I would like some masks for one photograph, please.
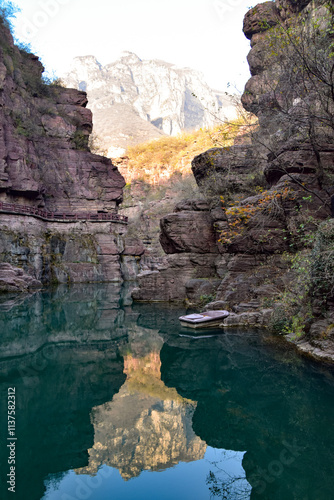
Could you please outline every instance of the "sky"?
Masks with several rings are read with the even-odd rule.
[[[47,71],[49,76],[60,76],[68,70],[72,59],[77,56],[94,55],[100,63],[104,65],[115,61],[124,50],[136,53],[141,59],[160,59],[174,64],[180,67],[188,67],[201,71],[206,82],[214,89],[242,92],[245,84],[250,76],[246,59],[247,54],[250,49],[249,42],[242,33],[243,16],[252,5],[252,0],[13,0],[21,10],[14,21],[14,34],[21,42],[30,44],[32,51],[40,57]]]

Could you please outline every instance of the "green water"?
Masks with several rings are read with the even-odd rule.
[[[79,285],[69,289],[65,287],[28,297],[18,296],[2,297],[0,301],[0,498],[20,500],[188,500],[206,499],[329,500],[334,498],[333,460],[334,456],[334,379],[332,369],[304,359],[285,343],[263,333],[214,330],[209,335],[181,329],[177,318],[185,310],[154,305],[129,305],[129,292],[116,285]],[[9,388],[15,388],[15,441],[8,439],[7,408]],[[15,493],[8,491],[10,443],[15,443]]]

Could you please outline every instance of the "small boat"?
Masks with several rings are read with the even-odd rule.
[[[191,328],[208,328],[215,327],[219,326],[222,322],[224,318],[226,318],[229,314],[229,312],[224,310],[215,310],[211,311],[206,311],[202,313],[196,314],[192,314],[184,316],[179,317],[180,323],[181,321],[181,326]]]

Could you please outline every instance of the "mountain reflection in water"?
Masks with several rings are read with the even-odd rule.
[[[81,470],[81,473],[96,474],[102,463],[118,469],[123,479],[127,480],[140,475],[143,470],[160,470],[174,466],[181,461],[186,462],[203,459],[206,449],[206,443],[196,436],[191,426],[195,403],[179,396],[175,389],[166,387],[160,377],[160,358],[159,354],[164,340],[154,331],[140,327],[128,327],[128,344],[121,349],[124,357],[124,372],[127,378],[120,390],[111,401],[92,410],[92,420],[95,432],[94,445],[89,451],[89,466]]]
[[[224,498],[232,500],[261,499],[329,500],[334,484],[332,469],[334,446],[332,423],[334,382],[332,370],[304,360],[285,344],[258,332],[214,331],[212,336],[201,338],[184,337],[177,319],[185,310],[157,305],[127,305],[128,290],[114,285],[78,285],[71,288],[63,287],[30,297],[14,296],[0,301],[0,399],[1,447],[0,451],[1,499],[13,498],[5,483],[8,470],[6,440],[8,387],[16,387],[17,484],[15,500],[132,499],[197,499]]]

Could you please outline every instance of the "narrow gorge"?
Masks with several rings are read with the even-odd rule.
[[[46,85],[41,79],[43,68],[37,57],[16,47],[7,28],[1,24],[1,154],[0,177],[0,290],[5,291],[27,290],[49,284],[88,282],[132,282],[132,300],[182,302],[189,307],[227,309],[232,313],[224,321],[225,326],[269,327],[278,333],[284,332],[304,350],[322,359],[333,359],[334,307],[331,252],[334,236],[333,218],[333,106],[331,6],[323,1],[276,0],[253,7],[245,16],[243,30],[251,45],[248,59],[251,75],[241,99],[246,118],[233,146],[212,148],[196,156],[192,162],[192,171],[200,192],[199,197],[178,201],[172,213],[164,214],[160,221],[160,244],[166,256],[150,258],[146,243],[131,231],[127,235],[127,218],[122,207],[124,178],[110,159],[92,153],[88,145],[92,127],[92,113],[87,107],[87,95],[83,90],[67,89],[56,83]],[[100,79],[109,69],[100,67],[94,58],[77,61],[77,70],[71,81],[82,88],[83,64]],[[128,52],[115,66],[116,70],[135,63],[139,75],[148,64]]]
[[[162,3],[149,0],[113,2],[43,0],[18,0],[20,12],[10,0],[0,3],[0,337],[0,499],[17,500],[329,500],[333,496],[334,322],[334,5],[326,0],[269,0],[245,11],[242,2],[205,0]],[[182,59],[214,64],[231,79],[241,67],[238,63],[226,65],[225,50],[240,55],[234,19],[239,19],[240,37],[250,50],[247,57],[250,74],[242,95],[227,95],[208,87],[199,72],[184,67]],[[72,58],[81,51],[98,55],[75,57],[73,72],[63,79],[46,79],[49,63],[15,41],[15,18],[27,25],[45,19],[45,26],[37,30],[35,41],[42,39],[49,57]],[[179,67],[155,58],[173,55],[172,46],[180,52]],[[124,47],[132,49],[110,64],[102,65]],[[225,38],[230,44],[213,43],[223,32]]]

